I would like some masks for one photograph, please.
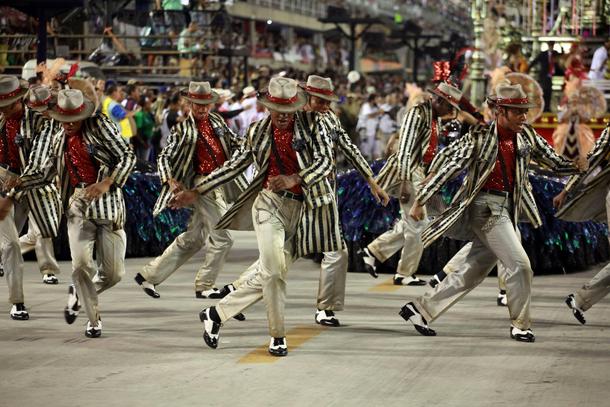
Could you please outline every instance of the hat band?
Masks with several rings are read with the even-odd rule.
[[[15,96],[19,94],[19,93],[22,89],[20,88],[18,88],[6,94],[0,94],[0,100],[7,99]]]
[[[188,97],[195,99],[207,100],[213,98],[213,94],[212,93],[206,94],[197,94],[190,92],[188,93]]]
[[[29,106],[34,107],[39,107],[45,105],[50,101],[51,97],[52,96],[48,96],[47,98],[41,101],[39,101],[29,102]]]
[[[298,97],[297,98],[298,94],[290,98],[285,98],[275,97],[267,93],[266,96],[269,101],[273,103],[286,105],[291,104],[297,101]]]
[[[458,100],[454,97],[453,96],[448,94],[444,92],[438,88],[436,88],[436,91],[444,97],[451,101],[455,103],[459,103],[459,100]]]
[[[305,89],[309,92],[318,93],[329,96],[333,96],[334,95],[334,91],[329,89],[324,89],[306,85]]]
[[[499,98],[496,100],[496,104],[501,105],[503,104],[520,105],[528,104],[529,102],[528,98],[524,98]]]
[[[81,112],[85,109],[85,104],[83,103],[78,107],[74,109],[64,109],[58,106],[57,107],[57,111],[62,114],[65,115],[75,115]]]

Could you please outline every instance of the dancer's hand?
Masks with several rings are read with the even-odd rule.
[[[583,172],[587,171],[589,167],[589,163],[586,157],[578,156],[574,161],[574,163],[578,169],[582,172]]]
[[[6,193],[10,191],[21,184],[21,178],[19,177],[12,177],[5,181],[3,185],[3,189]]]
[[[370,178],[368,182],[370,189],[371,192],[375,199],[377,203],[381,203],[385,208],[389,202],[390,198],[389,196],[384,189],[379,186],[374,179]]]
[[[409,212],[409,216],[416,221],[420,221],[424,219],[424,206],[419,204],[419,202],[415,201],[412,206]]]
[[[560,193],[553,198],[553,205],[555,209],[559,209],[563,205],[567,195],[567,192],[564,190],[563,189]]]
[[[4,220],[8,215],[10,212],[13,202],[12,198],[8,198],[0,197],[0,221]]]
[[[102,181],[92,184],[85,188],[85,197],[89,200],[94,200],[98,198],[105,193],[108,192],[113,182],[112,178],[108,177]]]
[[[171,199],[169,203],[169,207],[173,209],[178,209],[186,207],[191,205],[198,199],[199,193],[195,190],[185,190],[187,191],[182,191],[178,193]]]
[[[278,175],[274,177],[269,178],[268,186],[271,191],[275,192],[283,190],[288,190],[296,186],[301,184],[301,177],[297,174],[293,174],[291,175]]]
[[[168,184],[170,188],[170,192],[175,193],[177,193],[182,191],[185,189],[183,184],[175,179],[174,178],[170,178],[168,182]]]

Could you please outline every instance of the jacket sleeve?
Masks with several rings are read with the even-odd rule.
[[[529,138],[533,143],[532,155],[539,163],[548,167],[554,171],[559,175],[570,175],[580,172],[573,162],[558,155],[542,136],[541,136],[531,127],[527,126],[525,130],[528,134]]]
[[[337,118],[331,113],[331,118],[333,119],[328,120],[328,124],[333,126],[334,130],[337,132],[337,145],[346,158],[357,171],[367,180],[373,177],[373,171],[364,157],[356,145],[351,140],[348,134],[343,128]]]
[[[180,138],[178,129],[182,126],[176,125],[171,128],[170,133],[167,139],[167,143],[160,153],[157,162],[158,170],[162,185],[166,183],[173,177],[172,170],[172,162],[175,162],[175,156],[180,146]]]
[[[113,178],[113,183],[119,187],[123,187],[135,165],[136,159],[133,151],[122,137],[117,126],[109,119],[102,115],[97,116],[96,130],[98,134],[101,145],[99,147],[105,149],[115,162],[115,166],[108,175]]]
[[[476,147],[476,143],[474,138],[476,133],[469,133],[444,150],[451,149],[447,152],[452,153],[444,158],[435,157],[435,161],[439,159],[438,167],[436,173],[430,181],[424,186],[420,190],[417,196],[417,202],[424,204],[436,193],[437,193],[444,184],[459,174],[459,172],[470,165],[474,159],[475,155],[474,151]]]
[[[312,163],[307,168],[300,170],[299,175],[301,178],[301,186],[307,188],[327,177],[332,171],[334,167],[332,157],[332,142],[325,126],[321,121],[321,115],[315,115],[314,122],[313,131],[311,135],[312,159]],[[304,124],[308,126],[310,124]]]
[[[51,183],[56,172],[56,168],[54,160],[53,147],[52,141],[56,128],[52,120],[42,120],[36,129],[36,133],[28,159],[28,163],[22,172],[20,178],[21,182],[19,186],[10,191],[8,195],[19,201],[25,192],[39,188]]]
[[[578,185],[594,168],[598,166],[601,162],[610,152],[610,127],[606,127],[596,142],[592,150],[589,152],[587,157],[589,162],[589,170],[583,173],[576,174],[570,177],[564,188],[566,192],[572,190],[574,186]]]
[[[422,126],[425,126],[425,118],[419,106],[415,106],[408,111],[404,119],[399,132],[399,147],[397,155],[397,159],[400,181],[409,180],[410,176],[409,172],[411,167],[411,163],[417,143],[417,137]]]
[[[253,137],[260,130],[260,126],[264,126],[267,121],[261,121],[254,124],[249,127],[246,142],[238,149],[234,151],[232,156],[220,167],[215,169],[212,173],[201,179],[194,187],[199,193],[203,195],[231,181],[243,173],[253,161],[252,142]],[[235,142],[239,143],[236,137]]]

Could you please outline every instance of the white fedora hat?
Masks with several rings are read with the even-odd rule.
[[[459,104],[462,97],[462,92],[457,88],[445,82],[440,82],[436,88],[428,90],[432,93],[444,99],[453,106],[456,110],[461,110]]]
[[[217,93],[213,91],[211,87],[209,82],[190,82],[188,90],[183,90],[181,94],[186,99],[193,103],[198,104],[211,104],[216,103],[219,97]]]
[[[314,96],[333,102],[339,101],[339,97],[334,93],[334,88],[332,82],[330,78],[326,78],[315,75],[310,75],[304,88],[307,93]]]
[[[303,108],[307,101],[307,98],[304,92],[299,89],[297,81],[293,79],[282,77],[275,77],[270,80],[267,92],[259,96],[258,101],[264,106],[270,110],[285,113],[290,113],[295,112]]]
[[[49,103],[53,98],[51,90],[48,86],[44,85],[34,85],[29,89],[28,96],[26,101],[26,105],[31,109],[40,112],[42,112],[48,109]]]
[[[29,88],[22,86],[22,85],[17,77],[9,75],[0,75],[0,107],[8,106],[17,100],[23,97],[27,92]]]
[[[537,103],[530,102],[525,92],[520,84],[500,83],[496,88],[496,95],[490,96],[487,98],[491,105],[528,109],[538,107]]]
[[[93,102],[85,98],[82,92],[76,89],[65,89],[59,91],[57,97],[57,105],[47,111],[50,117],[61,122],[70,122],[83,120],[91,117],[95,110],[95,106]]]

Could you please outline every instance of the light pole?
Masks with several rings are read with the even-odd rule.
[[[471,17],[473,22],[474,32],[474,51],[472,57],[472,62],[470,68],[471,91],[470,98],[472,103],[476,106],[481,106],[484,100],[485,94],[485,80],[484,76],[485,60],[485,56],[483,50],[484,21],[487,15],[488,0],[471,0]]]

